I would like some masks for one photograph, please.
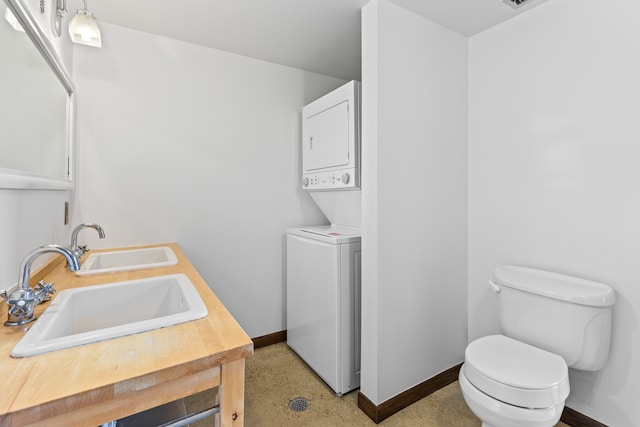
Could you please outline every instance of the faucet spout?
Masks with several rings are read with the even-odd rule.
[[[39,247],[30,252],[23,260],[20,266],[19,272],[20,272],[18,284],[18,289],[21,289],[25,290],[29,288],[30,284],[30,278],[31,266],[34,260],[42,254],[51,252],[61,254],[66,258],[70,271],[77,271],[80,269],[79,262],[77,258],[72,251],[59,245],[52,244]]]
[[[37,285],[35,291],[30,285],[30,278],[31,266],[34,260],[42,254],[51,252],[63,255],[66,258],[70,271],[76,271],[80,269],[78,260],[72,251],[59,245],[46,245],[35,249],[28,254],[22,261],[20,266],[18,284],[10,295],[4,290],[0,295],[6,300],[10,307],[8,311],[8,319],[5,323],[5,326],[17,326],[25,324],[35,320],[34,311],[35,306],[49,299],[49,294],[54,293],[53,283],[48,284],[41,282]]]
[[[92,228],[96,230],[100,239],[105,238],[105,233],[103,229],[100,225],[93,223],[84,223],[77,226],[72,232],[71,236],[71,240],[69,248],[78,259],[79,260],[84,254],[89,249],[85,246],[78,246],[77,240],[79,231],[85,228]]]

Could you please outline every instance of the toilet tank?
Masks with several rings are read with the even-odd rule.
[[[540,270],[515,266],[502,266],[495,269],[491,285],[498,295],[499,321],[504,335],[562,356],[569,367],[582,370],[592,371],[601,369],[608,358],[611,332],[611,315],[612,307],[615,302],[615,292],[606,284]]]

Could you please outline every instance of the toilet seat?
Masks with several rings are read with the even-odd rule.
[[[484,393],[502,402],[525,408],[548,408],[565,402],[569,392],[568,368],[563,358],[557,355],[501,335],[494,335],[478,339],[468,345],[465,354],[464,373],[471,384]]]

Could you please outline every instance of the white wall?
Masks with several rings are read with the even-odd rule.
[[[101,25],[104,42],[102,50],[78,49],[74,55],[74,75],[78,87],[80,184],[80,220],[98,222],[106,230],[107,238],[101,241],[90,229],[83,234],[90,247],[113,247],[160,242],[177,242],[201,274],[250,336],[255,337],[285,329],[285,232],[287,227],[326,224],[326,220],[300,185],[300,116],[302,106],[344,83],[336,79],[103,23]]]
[[[376,405],[461,362],[467,342],[466,310],[467,176],[467,42],[466,38],[385,0],[373,0],[363,10],[363,310],[362,393]]]
[[[640,309],[640,184],[640,129],[638,125],[640,90],[639,25],[640,3],[628,1],[617,2],[554,0],[470,39],[469,106],[469,340],[498,331],[495,298],[485,283],[496,266],[506,264],[531,266],[608,283],[616,290],[618,301],[614,307],[612,347],[609,362],[600,373],[570,371],[571,391],[568,406],[611,426],[637,426],[640,389],[640,334],[638,326]]]

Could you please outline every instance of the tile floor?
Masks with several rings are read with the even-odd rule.
[[[284,342],[255,350],[255,355],[246,360],[245,427],[332,427],[336,426],[371,427],[377,426],[357,407],[357,391],[339,397],[321,380],[308,367]],[[383,421],[378,426],[386,427],[480,427],[481,423],[465,405],[457,381],[423,399]],[[211,406],[214,391],[205,391],[186,400],[187,411],[192,412],[199,408],[205,408]],[[302,412],[295,412],[288,408],[289,401],[301,397],[309,401],[309,408]],[[209,418],[192,424],[192,427],[204,427],[213,426],[213,419]],[[560,422],[556,427],[567,427],[565,423]]]

